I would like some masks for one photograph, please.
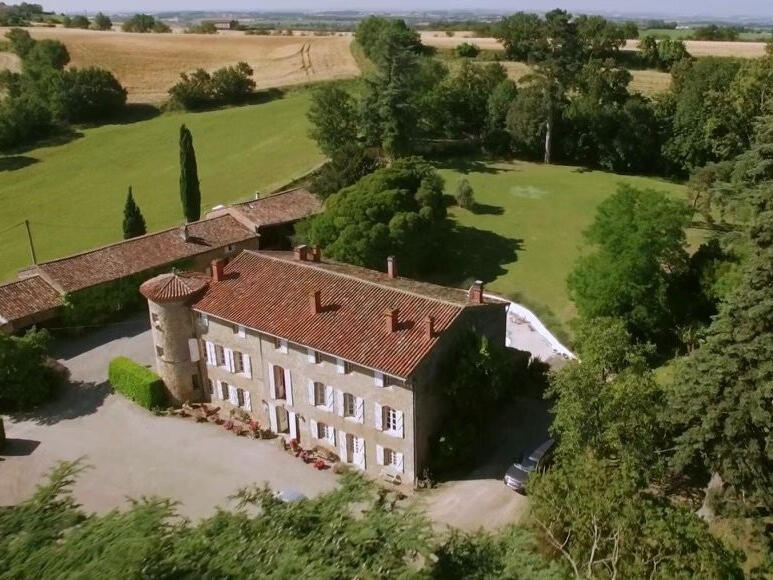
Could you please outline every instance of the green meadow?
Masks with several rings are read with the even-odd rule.
[[[460,179],[467,178],[472,185],[478,206],[473,212],[456,207],[450,211],[459,233],[453,249],[454,263],[449,264],[449,276],[468,280],[478,278],[487,282],[489,290],[520,301],[540,314],[551,328],[559,330],[575,313],[566,288],[566,277],[585,248],[582,232],[593,220],[599,203],[615,192],[619,183],[628,183],[636,187],[659,189],[677,196],[684,196],[684,186],[652,178],[619,175],[574,167],[513,161],[509,162],[461,162],[439,165],[448,192],[454,192]]]
[[[178,180],[179,164],[178,137],[180,124],[184,123],[191,129],[196,150],[204,211],[218,204],[249,198],[257,191],[271,191],[302,175],[324,159],[308,135],[308,123],[305,115],[310,99],[309,91],[298,90],[278,99],[260,104],[199,113],[167,113],[148,120],[81,130],[67,143],[40,147],[12,156],[0,157],[0,280],[13,278],[17,270],[31,263],[24,220],[29,218],[39,262],[120,240],[122,236],[123,207],[128,186],[132,187],[150,232],[182,222]]]

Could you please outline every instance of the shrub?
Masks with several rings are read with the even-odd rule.
[[[90,25],[89,21],[87,17],[82,15],[77,15],[73,17],[64,16],[63,21],[63,26],[66,28],[71,28],[88,29]]]
[[[102,121],[114,116],[122,110],[126,102],[127,92],[109,70],[93,67],[81,69],[71,69],[62,72],[62,89],[55,94],[53,106],[57,117],[73,123]]]
[[[151,409],[165,406],[167,402],[163,382],[157,374],[136,362],[126,357],[117,357],[111,360],[109,367],[108,379],[114,389],[141,406],[147,409]]]
[[[53,128],[52,116],[45,103],[36,96],[24,94],[17,97],[10,97],[0,102],[0,151],[10,151],[16,147],[30,143],[50,133]]]
[[[95,15],[92,27],[97,30],[112,30],[112,22],[110,18],[103,13],[101,11]]]
[[[459,206],[465,209],[471,209],[475,206],[474,193],[472,187],[467,179],[461,179],[457,186],[456,193],[456,199]]]
[[[214,95],[214,99],[219,102],[229,104],[233,104],[244,101],[253,91],[256,85],[254,80],[251,77],[254,71],[246,62],[240,62],[233,66],[224,67],[215,71],[212,75],[212,79]]]
[[[184,33],[189,34],[217,34],[218,31],[214,23],[210,21],[203,21],[198,24],[192,24],[187,27],[184,31]]]
[[[465,58],[473,58],[479,55],[480,49],[477,45],[465,42],[460,44],[456,47],[457,56]]]
[[[121,29],[125,32],[135,32],[146,33],[151,32],[162,33],[171,32],[171,29],[161,21],[147,14],[136,14],[122,24]]]
[[[235,104],[245,101],[254,90],[255,84],[251,77],[253,70],[246,62],[240,62],[234,66],[224,67],[217,70],[211,75],[203,69],[198,69],[189,74],[181,72],[181,80],[169,90],[172,105],[189,110],[195,110],[218,104]]]

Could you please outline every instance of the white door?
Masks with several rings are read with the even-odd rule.
[[[359,437],[354,437],[353,440],[354,447],[353,452],[353,463],[360,469],[364,470],[366,466],[365,463],[365,442],[363,438]]]
[[[289,412],[289,431],[291,439],[295,439],[298,440],[298,436],[297,419],[295,412]]]

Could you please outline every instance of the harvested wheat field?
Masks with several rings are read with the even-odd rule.
[[[420,31],[421,40],[424,45],[444,49],[451,49],[465,42],[473,44],[484,50],[502,50],[503,46],[499,41],[491,37],[475,37],[472,32],[464,31],[457,31],[450,38],[444,31]]]
[[[670,87],[672,79],[670,73],[653,70],[631,70],[632,79],[628,89],[638,92],[648,96],[667,91]]]
[[[15,72],[20,71],[20,61],[18,57],[14,54],[9,52],[0,52],[0,70],[4,70],[9,69]]]
[[[695,57],[715,56],[720,57],[757,58],[765,55],[765,42],[700,41],[692,40],[686,40],[684,42],[688,52]],[[630,50],[636,50],[640,40],[628,40],[625,49]]]
[[[217,68],[244,60],[255,70],[254,78],[259,89],[335,79],[356,77],[360,72],[350,52],[351,37],[308,37],[250,36],[238,34],[199,35],[177,34],[147,34],[91,31],[57,28],[38,28],[29,30],[35,39],[49,38],[63,41],[70,53],[72,67],[99,66],[109,69],[129,91],[129,102],[160,103],[168,97],[167,90],[178,81],[179,73],[201,68],[211,71]]]

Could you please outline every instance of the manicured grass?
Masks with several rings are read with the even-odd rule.
[[[439,276],[444,281],[477,277],[486,281],[491,292],[514,298],[535,309],[552,329],[559,330],[575,313],[566,288],[566,279],[584,248],[582,232],[593,220],[599,203],[617,190],[618,183],[627,183],[639,187],[659,189],[682,197],[683,186],[652,178],[624,176],[566,166],[551,166],[517,161],[513,162],[461,162],[439,166],[446,181],[446,192],[454,192],[459,179],[466,177],[473,187],[478,207],[475,212],[453,207],[450,213],[459,226],[458,247],[453,249],[457,262],[448,264],[447,277]]]
[[[130,124],[105,126],[82,131],[82,136],[68,143],[38,148],[14,157],[0,158],[0,280],[11,278],[19,268],[31,264],[24,226],[12,227],[26,219],[30,220],[39,261],[55,258],[122,239],[123,204],[128,186],[132,185],[135,198],[145,216],[149,232],[182,222],[178,183],[179,175],[178,139],[180,123],[185,123],[193,134],[202,192],[202,208],[206,210],[214,205],[249,198],[257,191],[268,192],[301,175],[322,161],[323,157],[307,134],[308,124],[305,114],[310,101],[309,91],[296,91],[282,98],[261,104],[201,113],[173,113]]]

